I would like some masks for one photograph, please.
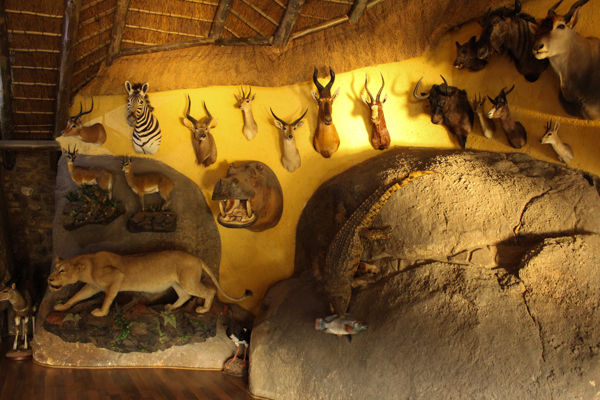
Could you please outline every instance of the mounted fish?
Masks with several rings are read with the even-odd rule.
[[[422,78],[418,82],[413,92],[414,97],[419,100],[429,100],[431,116],[431,122],[435,124],[443,123],[456,137],[461,148],[465,148],[467,137],[472,129],[474,121],[474,114],[469,103],[466,91],[448,85],[443,76],[442,77],[444,83],[441,85],[434,84],[428,93],[418,93],[418,88]]]
[[[380,96],[384,87],[385,82],[382,74],[382,85],[375,99],[374,99],[369,90],[367,84],[367,76],[365,79],[365,88],[369,97],[369,101],[362,94],[361,96],[362,100],[367,104],[371,111],[372,133],[370,139],[372,147],[377,150],[383,150],[389,148],[391,141],[388,129],[387,128],[383,110],[383,105],[387,99],[387,93],[382,101],[380,101]]]
[[[470,71],[474,72],[482,70],[487,65],[487,61],[479,58],[477,54],[478,48],[478,43],[476,39],[476,36],[472,36],[469,41],[462,45],[458,41],[456,42],[457,50],[457,56],[453,64],[455,68],[460,69],[468,68]]]
[[[241,89],[242,93],[242,98],[235,93],[235,96],[239,103],[239,107],[242,111],[244,124],[243,127],[242,132],[246,138],[250,141],[257,135],[258,131],[258,127],[256,122],[253,117],[252,107],[252,103],[255,98],[256,94],[254,94],[250,99],[251,91],[251,86],[247,95],[246,95],[242,87]]]
[[[536,39],[533,51],[538,60],[548,60],[560,78],[560,85],[559,98],[566,112],[574,116],[589,120],[600,120],[600,39],[596,37],[585,37],[575,31],[580,9],[589,0],[580,0],[573,4],[568,13],[561,16],[556,14],[555,10],[561,2],[560,1],[549,10],[547,17],[530,26],[535,35]]]
[[[76,137],[84,142],[95,144],[97,146],[101,146],[106,142],[107,136],[104,126],[100,123],[97,123],[90,126],[83,126],[81,119],[82,116],[90,113],[93,109],[93,96],[92,98],[92,104],[89,111],[83,112],[82,103],[80,103],[80,112],[75,116],[69,118],[65,130],[61,132],[61,135],[67,137]]]
[[[283,212],[283,195],[281,186],[274,172],[263,162],[254,161],[237,166],[231,164],[227,172],[226,177],[218,181],[213,191],[212,200],[219,202],[220,213],[217,217],[217,223],[228,228],[245,228],[251,231],[258,232],[277,226]]]
[[[523,147],[527,142],[527,132],[521,123],[513,120],[508,105],[506,97],[509,93],[511,93],[515,86],[513,86],[508,92],[504,92],[506,88],[503,88],[498,96],[494,99],[488,96],[494,107],[488,112],[488,118],[493,119],[500,119],[501,124],[507,136],[509,142],[511,146],[518,149]]]
[[[130,126],[134,127],[132,138],[134,150],[138,153],[151,154],[156,154],[161,144],[162,136],[158,121],[152,113],[153,109],[146,94],[149,87],[149,83],[141,84],[139,83],[132,86],[130,82],[126,80],[125,85],[129,95],[128,100],[127,117],[127,121]]]
[[[349,315],[344,318],[340,318],[337,314],[322,318],[316,318],[315,323],[315,329],[324,333],[333,334],[337,335],[338,337],[347,336],[350,342],[351,340],[351,336],[367,330],[367,325],[358,321]]]
[[[296,130],[301,127],[304,123],[302,120],[308,111],[308,108],[303,115],[290,124],[279,118],[275,114],[271,108],[271,113],[275,119],[274,122],[275,126],[281,131],[283,143],[282,148],[282,159],[281,157],[282,164],[289,172],[293,172],[301,166],[301,161],[300,154],[296,146],[295,135]]]
[[[339,92],[339,87],[332,96],[331,93],[331,88],[335,80],[335,72],[329,67],[331,77],[329,82],[324,88],[318,81],[318,71],[316,67],[314,69],[313,80],[320,94],[318,94],[311,90],[311,94],[317,103],[319,108],[316,129],[313,144],[316,151],[326,158],[330,158],[338,149],[340,142],[339,136],[332,120],[332,105]]]
[[[478,42],[478,55],[480,59],[486,60],[494,54],[508,55],[515,64],[518,72],[523,75],[528,82],[535,82],[548,65],[547,60],[540,60],[533,56],[534,36],[529,28],[529,22],[535,22],[534,17],[521,12],[521,0],[515,0],[514,8],[501,7],[493,11],[488,11],[480,23],[483,30]]]
[[[190,97],[188,96],[189,103],[185,118],[183,119],[184,125],[190,129],[193,135],[192,139],[192,143],[196,158],[197,164],[207,167],[216,162],[217,158],[217,150],[216,143],[213,136],[210,131],[211,129],[216,127],[218,123],[218,119],[212,117],[204,102],[203,105],[207,115],[205,119],[199,122],[190,115],[191,101]]]

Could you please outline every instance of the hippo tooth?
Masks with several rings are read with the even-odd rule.
[[[239,199],[235,199],[234,202],[233,206],[230,209],[230,213],[233,213],[236,208],[240,205],[240,201]]]
[[[252,210],[251,205],[249,200],[246,201],[246,206],[247,216],[250,218],[252,215]]]
[[[224,208],[224,201],[219,201],[219,205],[220,211],[221,216],[225,217],[226,215]]]

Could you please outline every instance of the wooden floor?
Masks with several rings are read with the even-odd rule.
[[[104,369],[80,369],[44,367],[31,361],[16,362],[6,359],[4,355],[11,342],[5,341],[1,345],[0,358],[0,400],[72,400],[134,400],[151,399],[174,400],[244,400],[253,398],[247,391],[247,380],[226,375],[219,371],[209,371],[174,369],[140,368]]]

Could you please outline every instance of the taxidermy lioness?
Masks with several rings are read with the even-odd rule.
[[[99,317],[106,316],[113,301],[119,291],[161,292],[172,286],[180,298],[174,303],[165,307],[171,310],[177,309],[193,296],[205,299],[203,307],[196,308],[196,313],[205,313],[210,309],[216,290],[205,286],[201,282],[202,271],[205,270],[216,286],[226,298],[232,301],[239,301],[253,295],[248,289],[240,299],[231,297],[224,292],[215,277],[202,260],[191,254],[181,251],[163,251],[152,253],[122,256],[111,252],[102,252],[77,256],[64,260],[57,257],[54,271],[47,279],[52,290],[59,290],[65,285],[81,281],[87,283],[83,288],[64,304],[56,304],[54,310],[63,311],[101,291],[106,292],[102,308],[93,310],[92,315]]]

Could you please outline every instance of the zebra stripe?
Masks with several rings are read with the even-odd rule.
[[[158,121],[152,113],[152,108],[148,105],[143,92],[135,91],[128,97],[128,115],[131,115],[131,108],[135,109],[135,125],[132,137],[134,150],[138,153],[152,154],[156,154],[161,143],[162,136]]]

